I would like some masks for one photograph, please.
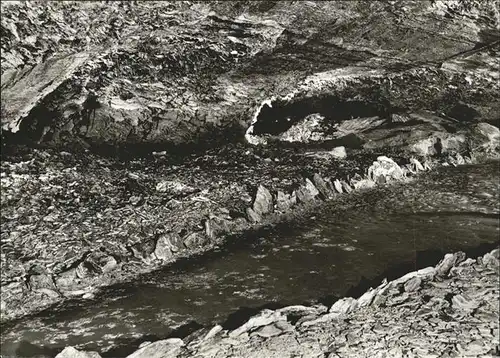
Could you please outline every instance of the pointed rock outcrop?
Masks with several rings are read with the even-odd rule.
[[[262,185],[259,185],[253,206],[253,211],[260,216],[263,216],[269,213],[273,212],[273,199],[272,195],[268,189]]]

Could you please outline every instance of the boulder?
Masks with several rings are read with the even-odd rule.
[[[78,53],[76,54],[62,54],[49,57],[46,61],[31,68],[25,68],[9,78],[9,83],[2,78],[2,96],[1,100],[2,108],[2,129],[11,131],[15,133],[19,130],[21,122],[32,110],[36,106],[46,97],[55,91],[83,65],[90,55],[86,53]]]
[[[459,253],[450,254],[446,254],[444,258],[439,262],[435,269],[435,276],[440,277],[446,277],[452,267],[460,263],[465,260],[466,257],[464,252],[457,252]]]
[[[404,283],[404,288],[405,292],[411,292],[415,291],[419,289],[422,283],[422,279],[420,277],[416,276]]]
[[[90,351],[88,352],[84,351],[80,351],[76,349],[70,346],[65,348],[54,358],[101,358],[101,356],[96,352]]]
[[[258,315],[251,317],[248,321],[238,328],[230,332],[229,335],[231,337],[236,337],[242,334],[258,327],[265,326],[277,321],[286,321],[286,317],[282,315],[278,312],[267,309],[265,309],[258,314]]]
[[[322,115],[315,113],[307,116],[303,119],[293,125],[287,130],[280,135],[279,138],[281,141],[307,143],[326,139],[321,129],[324,118]]]
[[[159,260],[166,261],[174,256],[173,255],[171,249],[171,244],[167,236],[163,235],[157,240],[154,254]]]
[[[277,321],[265,326],[258,328],[251,333],[249,337],[255,336],[259,336],[264,338],[268,338],[279,335],[283,333],[290,332],[294,330],[294,326],[285,320]]]
[[[368,172],[368,176],[372,181],[380,183],[382,179],[384,183],[393,180],[399,180],[403,178],[404,174],[400,166],[391,159],[385,156],[379,156],[376,162],[373,162],[372,166],[369,167]]]
[[[177,357],[179,353],[181,348],[184,344],[183,340],[179,338],[169,338],[169,339],[157,341],[150,344],[142,348],[127,356],[127,358],[173,358]]]
[[[297,200],[295,193],[289,194],[284,193],[283,191],[279,190],[277,194],[276,201],[276,206],[277,210],[284,212],[288,211],[288,210],[296,204],[296,200]]]
[[[253,205],[253,211],[260,216],[263,216],[273,211],[273,199],[272,195],[269,190],[262,185],[259,185]]]
[[[487,123],[478,123],[473,127],[472,136],[472,142],[473,150],[479,149],[489,151],[495,151],[499,149],[500,145],[500,132],[499,128]]]
[[[296,193],[297,200],[302,203],[307,203],[315,200],[315,198],[319,195],[319,191],[309,179],[305,179],[305,185],[300,186]]]
[[[328,313],[332,313],[340,315],[346,314],[355,310],[358,306],[358,301],[355,299],[351,297],[346,297],[335,302],[331,307]]]
[[[115,269],[118,264],[117,260],[113,256],[109,255],[104,252],[100,251],[94,251],[88,255],[85,261],[90,265],[95,273],[106,273],[111,271]]]
[[[323,197],[323,198],[328,199],[332,198],[334,194],[331,190],[326,181],[317,173],[315,173],[313,177],[314,184],[317,189],[319,192]]]
[[[208,243],[207,237],[199,233],[194,232],[194,233],[189,234],[184,240],[184,244],[188,249],[192,249],[202,247]]]
[[[335,179],[335,182],[334,180],[333,185],[335,189],[338,193],[343,193],[342,183],[337,179]]]
[[[262,217],[258,214],[251,208],[250,207],[246,209],[247,216],[249,221],[252,223],[257,223],[261,221],[262,219]]]
[[[347,156],[346,150],[344,146],[341,146],[333,148],[330,152],[329,151],[330,156],[336,159],[345,159]]]

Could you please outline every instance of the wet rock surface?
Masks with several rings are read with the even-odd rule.
[[[438,266],[410,273],[395,281],[385,282],[356,299],[346,298],[337,301],[326,314],[322,309],[307,308],[317,317],[290,324],[287,314],[294,311],[293,307],[272,311],[265,311],[233,331],[221,331],[214,337],[196,344],[189,342],[175,357],[290,357],[294,356],[361,357],[368,355],[378,357],[449,357],[456,356],[491,357],[499,354],[499,316],[498,301],[499,293],[498,248],[482,257],[466,260],[463,253],[447,254]],[[443,267],[450,268],[450,274],[442,278]],[[248,331],[249,335],[241,338],[242,333]]]
[[[335,198],[339,194],[405,180],[440,163],[455,165],[464,157],[470,162],[497,156],[498,148],[492,144],[477,150],[469,156],[459,154],[445,158],[391,158],[361,149],[350,151],[350,160],[310,157],[311,149],[251,148],[245,145],[236,145],[189,156],[154,156],[126,160],[100,156],[86,152],[73,153],[23,148],[10,148],[10,153],[2,162],[2,278],[2,319],[7,320],[33,312],[66,298],[95,294],[97,288],[161,267],[180,258],[209,250],[224,241],[226,236],[293,218],[293,213]]]
[[[289,306],[275,310],[265,309],[235,329],[228,330],[219,325],[193,333],[183,339],[175,338],[148,343],[127,357],[313,357],[317,356],[336,357],[363,357],[369,355],[384,357],[490,357],[499,355],[499,309],[498,304],[499,252],[498,248],[476,259],[466,258],[463,252],[446,255],[437,266],[411,272],[393,281],[384,280],[379,286],[370,289],[358,298],[346,297],[335,302],[330,309],[323,306]],[[57,357],[100,357],[96,352],[81,352],[69,346]],[[449,274],[443,277],[443,267],[449,268]]]
[[[71,298],[95,299],[100,287],[122,281],[223,244],[227,236],[305,216],[321,203],[352,192],[403,181],[442,164],[453,167],[499,158],[498,99],[499,6],[497,1],[401,1],[377,2],[360,0],[327,2],[82,2],[2,2],[2,149],[1,320],[8,321]],[[398,293],[389,285],[372,290],[357,301],[348,298],[333,305],[328,312],[301,310],[299,321],[291,323],[281,313],[267,312],[239,333],[228,337],[231,345],[282,338],[288,347],[305,346],[310,354],[355,355],[360,343],[360,332],[379,334],[395,327],[378,325],[339,334],[339,350],[324,350],[324,340],[294,337],[299,326],[316,328],[373,306],[405,307],[432,282],[440,284],[473,267],[499,268],[497,251],[475,263],[455,254],[445,257],[432,273],[424,271],[398,281]],[[428,302],[475,317],[485,308],[464,288]],[[482,342],[484,327],[470,340],[452,342],[440,354],[478,355],[491,353]],[[144,346],[141,355],[187,353],[184,343],[176,340]],[[429,194],[435,194],[436,203],[416,201],[410,204],[424,213],[440,205],[439,188],[429,184]],[[392,355],[431,354],[424,348],[390,347]],[[479,203],[462,198],[463,209],[486,211]],[[264,355],[277,354],[279,343],[272,343]],[[222,334],[217,330],[206,335],[206,341],[214,341]],[[218,346],[209,346],[204,354],[217,354]],[[485,192],[480,200],[493,201],[497,198]],[[81,353],[68,348],[64,354],[77,357]]]

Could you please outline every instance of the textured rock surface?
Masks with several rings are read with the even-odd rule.
[[[405,166],[386,160],[377,160],[369,180],[365,170],[381,153],[404,159],[417,155],[426,170],[439,161],[455,165],[498,156],[498,70],[494,61],[498,53],[498,4],[493,1],[403,1],[377,2],[360,0],[331,2],[293,1],[267,2],[58,2],[54,1],[2,2],[2,134],[8,142],[28,139],[46,144],[74,144],[81,150],[102,142],[116,148],[123,144],[160,143],[162,148],[147,158],[106,159],[83,151],[33,151],[2,160],[2,245],[1,256],[2,319],[14,318],[71,296],[91,297],[96,287],[112,283],[212,247],[227,234],[270,223],[299,204],[314,205],[334,191],[342,193],[408,177],[422,168],[412,162]],[[246,138],[258,142],[272,141],[291,128],[297,128],[303,142],[262,148],[231,142],[240,141],[253,121]],[[203,138],[226,145],[191,156],[178,157],[168,144],[197,143]],[[300,125],[313,119],[315,128]],[[32,272],[34,266],[44,267],[43,272]]]
[[[228,133],[240,138],[254,119],[249,135],[280,134],[309,115],[316,115],[329,125],[322,129],[327,137],[341,138],[353,133],[364,134],[358,141],[370,143],[377,136],[385,137],[383,124],[389,122],[405,125],[416,111],[425,109],[461,122],[487,121],[498,125],[498,71],[495,61],[498,52],[499,6],[497,1],[359,1],[325,2],[302,1],[168,2],[62,2],[56,1],[2,2],[2,129],[30,135],[33,140],[55,143],[83,140],[92,143],[189,143],[205,138],[214,143]],[[410,131],[408,142],[418,141],[418,131]],[[342,123],[353,118],[361,118],[354,122]]]
[[[408,274],[392,282],[386,282],[362,295],[359,299],[345,298],[337,301],[327,314],[322,308],[292,306],[275,311],[265,310],[234,331],[220,331],[210,340],[203,341],[198,344],[188,344],[175,357],[289,357],[293,356],[310,357],[322,356],[327,357],[453,357],[460,356],[491,357],[499,354],[499,327],[498,248],[482,257],[460,261],[448,259],[462,257],[464,253],[448,254],[436,268],[431,267]],[[449,276],[444,279],[432,274],[443,266],[443,262],[452,262]],[[295,317],[298,311],[310,316],[309,320],[300,320],[295,323],[287,322],[287,315]],[[249,331],[249,335],[237,340],[233,338]],[[399,290],[400,285],[404,285],[405,290]]]

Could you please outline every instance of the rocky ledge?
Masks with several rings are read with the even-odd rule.
[[[350,357],[491,357],[500,354],[499,335],[499,277],[500,273],[499,248],[476,259],[469,258],[462,252],[445,255],[438,265],[411,272],[393,281],[384,281],[378,286],[366,292],[358,298],[347,297],[339,300],[330,307],[319,305],[310,307],[297,305],[274,310],[263,310],[236,329],[226,330],[220,325],[199,330],[187,337],[162,340],[151,343],[146,342],[127,358],[232,357],[325,357],[331,358]],[[56,358],[99,358],[99,354],[95,352],[80,352],[68,346]]]

